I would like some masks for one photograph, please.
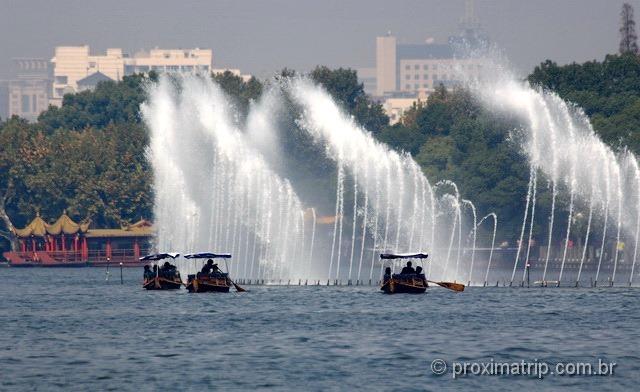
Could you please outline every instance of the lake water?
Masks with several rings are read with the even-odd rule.
[[[459,294],[440,288],[430,289],[426,295],[383,295],[376,287],[248,286],[249,292],[228,294],[144,291],[141,287],[141,269],[124,269],[124,284],[120,284],[119,270],[113,270],[108,282],[103,269],[30,269],[0,268],[0,390],[300,390],[523,390],[554,391],[562,387],[571,390],[636,390],[640,375],[640,288],[471,288]],[[598,360],[617,363],[613,375],[569,376],[547,375],[542,380],[533,375],[469,375],[454,379],[451,372],[454,362],[483,363],[567,363],[588,362],[598,366]],[[434,375],[430,366],[435,359],[443,359],[449,367],[444,375]]]

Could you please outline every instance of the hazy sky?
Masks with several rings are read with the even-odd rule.
[[[422,42],[430,36],[441,42],[458,30],[458,23],[464,11],[464,0],[274,0],[270,1],[224,0],[197,1],[193,0],[0,0],[0,78],[7,78],[12,57],[52,57],[54,46],[89,44],[94,51],[102,51],[109,47],[121,47],[131,54],[139,49],[154,47],[191,47],[212,48],[214,52],[214,66],[239,68],[243,71],[266,76],[284,67],[306,70],[318,64],[357,67],[374,65],[375,37],[390,30],[404,43]],[[526,72],[548,57],[560,63],[598,59],[617,50],[620,7],[623,1],[615,0],[476,0],[476,13],[489,37],[503,48],[517,68]],[[640,15],[640,0],[631,0],[632,4]]]

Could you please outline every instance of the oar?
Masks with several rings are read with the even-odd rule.
[[[428,280],[428,282],[436,284],[440,286],[457,292],[461,292],[464,291],[465,285],[460,283],[448,282],[439,282]]]
[[[228,278],[234,286],[237,292],[246,292],[246,289],[243,288],[237,284],[232,280],[229,278]]]
[[[224,258],[225,263],[225,267],[227,271],[227,277],[231,282],[234,286],[237,292],[246,292],[246,290],[245,289],[241,287],[232,280],[229,277],[229,273],[230,271],[227,264],[227,260],[225,259]]]

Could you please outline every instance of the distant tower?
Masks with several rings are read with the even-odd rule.
[[[460,21],[460,28],[465,32],[478,30],[480,27],[480,23],[479,19],[475,15],[475,11],[474,0],[465,0],[465,12],[463,16]]]
[[[633,12],[633,8],[629,3],[624,3],[622,7],[621,16],[621,25],[620,30],[621,38],[619,50],[620,54],[629,53],[638,54],[637,36],[635,30],[635,24]]]
[[[483,30],[479,19],[475,14],[475,7],[474,0],[465,0],[465,6],[464,15],[460,20],[459,26],[460,32],[458,36],[450,37],[450,43],[454,44],[466,50],[472,49],[476,51],[480,49],[486,48],[489,42],[488,38]]]
[[[389,31],[386,36],[376,38],[376,81],[377,85],[376,90],[376,96],[383,96],[384,93],[397,90],[397,84],[396,80],[397,74],[397,65],[396,48],[397,42],[395,37]]]

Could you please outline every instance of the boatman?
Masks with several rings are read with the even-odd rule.
[[[208,259],[206,264],[202,267],[201,272],[203,274],[209,275],[211,272],[213,268],[213,261],[212,259]]]
[[[209,259],[206,264],[202,267],[201,272],[203,274],[204,274],[211,275],[209,274],[220,272],[220,269],[219,269],[217,264],[214,264],[212,259]]]

